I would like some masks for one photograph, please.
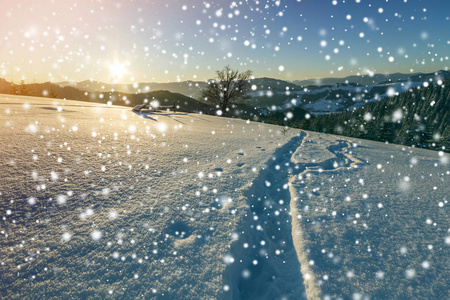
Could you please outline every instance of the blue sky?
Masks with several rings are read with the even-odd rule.
[[[160,1],[129,0],[125,1],[90,0],[68,1],[44,0],[7,0],[0,3],[0,76],[8,80],[53,81],[93,79],[108,82],[163,82],[181,80],[204,80],[214,76],[214,71],[226,65],[242,70],[252,70],[256,77],[272,77],[289,80],[330,77],[341,77],[357,74],[402,72],[429,72],[448,68],[450,40],[450,0],[351,0],[189,1],[172,0]]]

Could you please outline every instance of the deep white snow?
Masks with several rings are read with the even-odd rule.
[[[447,211],[449,188],[449,158],[447,154],[313,133],[290,129],[283,135],[281,127],[242,120],[179,112],[133,113],[130,108],[66,100],[0,95],[0,210],[1,214],[0,259],[1,295],[7,298],[85,298],[242,299],[298,299],[334,295],[348,297],[371,294],[359,289],[367,280],[374,281],[380,272],[387,275],[376,284],[395,284],[388,270],[399,265],[404,275],[398,284],[409,280],[430,264],[444,263],[450,242]],[[370,237],[360,236],[360,232],[385,226],[391,230],[391,222],[404,221],[404,214],[428,207],[426,219],[411,217],[411,228],[425,229],[407,233],[422,244],[424,234],[428,235],[433,253],[414,252],[422,265],[409,265],[386,259],[387,268],[376,270],[369,278],[353,270],[352,259],[359,260],[358,253],[371,247],[379,256],[381,242],[377,231],[372,231]],[[322,230],[341,236],[349,227],[356,232],[343,246],[354,252],[334,247],[328,236],[312,241],[311,236]],[[414,241],[402,240],[405,235],[401,223],[397,231],[390,233],[398,243],[391,253],[414,251]],[[318,251],[324,255],[334,254],[346,265],[315,264],[312,257]],[[350,281],[351,293],[328,286],[326,282]],[[389,210],[382,224],[371,223],[371,213]],[[345,223],[331,221],[344,213]],[[356,239],[363,249],[353,250]],[[336,268],[346,270],[344,278],[337,272]]]

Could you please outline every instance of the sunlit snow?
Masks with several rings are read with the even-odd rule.
[[[141,294],[188,298],[234,297],[268,299],[280,296],[291,297],[341,295],[343,286],[360,295],[371,295],[367,291],[377,292],[377,286],[406,288],[411,280],[424,277],[436,283],[446,267],[444,261],[449,251],[448,220],[445,210],[448,203],[449,154],[375,143],[292,130],[282,135],[282,127],[240,120],[178,112],[154,113],[150,119],[134,113],[128,108],[81,102],[27,97],[1,96],[0,101],[5,108],[0,115],[2,151],[0,192],[2,217],[2,248],[1,277],[8,290],[17,294],[24,290],[17,278],[32,288],[38,281],[44,284],[60,283],[50,289],[59,295],[77,295],[95,280],[101,279],[94,295],[120,295],[124,297]],[[31,121],[39,124],[39,133],[25,131]],[[62,107],[62,111],[45,109],[55,105]]]

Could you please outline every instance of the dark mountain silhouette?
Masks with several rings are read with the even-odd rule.
[[[163,106],[170,106],[175,104],[178,110],[189,111],[195,111],[210,112],[210,106],[197,100],[178,93],[174,93],[167,91],[156,91],[137,94],[133,94],[118,92],[109,92],[87,91],[71,86],[63,86],[49,82],[43,83],[24,84],[25,87],[0,79],[0,93],[44,97],[49,97],[100,103],[110,103],[114,105],[131,106],[144,103],[145,101],[149,102],[156,100]]]
[[[179,93],[189,97],[195,98],[199,95],[199,91],[207,84],[205,82],[195,81],[172,82],[164,83],[156,83],[152,82],[146,83],[142,82],[133,84],[111,84],[98,81],[85,80],[81,82],[69,82],[67,81],[58,83],[58,85],[75,87],[82,90],[93,92],[111,92],[113,91],[131,94],[139,94],[161,90],[166,90],[175,93]]]

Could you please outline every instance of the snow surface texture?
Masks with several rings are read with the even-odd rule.
[[[448,299],[450,282],[448,259],[450,255],[450,224],[447,209],[450,192],[450,156],[444,153],[361,140],[353,141],[323,134],[310,133],[292,158],[299,168],[298,177],[290,177],[291,213],[293,217],[293,238],[301,265],[308,296],[332,299],[341,297],[357,299]]]
[[[6,298],[98,298],[227,299],[293,299],[329,297],[408,298],[412,295],[445,298],[448,294],[450,233],[447,211],[449,188],[449,158],[447,154],[327,135],[290,130],[283,134],[280,127],[247,121],[176,112],[134,114],[130,108],[72,101],[28,97],[0,96],[0,173],[0,211],[2,215],[0,242],[0,294]]]
[[[247,199],[244,194],[276,149],[288,141],[299,132],[292,130],[283,135],[279,126],[194,114],[166,112],[149,114],[135,114],[129,108],[81,102],[28,97],[0,96],[0,162],[1,178],[0,185],[1,237],[0,294],[7,298],[50,298],[90,297],[105,298],[134,298],[142,295],[146,298],[193,299],[229,298],[233,288],[224,283],[223,273],[233,260],[230,256],[230,246],[240,234],[237,230],[247,212]],[[290,291],[281,286],[277,290],[281,295]]]

